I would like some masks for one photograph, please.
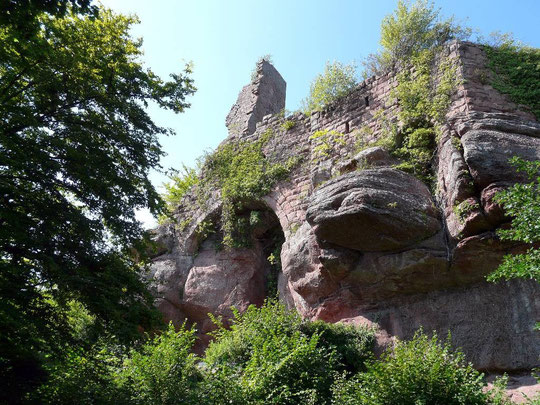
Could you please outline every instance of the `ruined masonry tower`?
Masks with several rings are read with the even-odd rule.
[[[236,102],[232,107],[226,118],[226,123],[229,133],[229,137],[235,137],[251,135],[255,132],[256,126],[266,115],[277,114],[285,108],[286,88],[286,83],[280,74],[271,63],[264,59],[257,63],[252,82],[245,86],[241,91]]]

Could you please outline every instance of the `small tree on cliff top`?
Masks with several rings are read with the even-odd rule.
[[[353,63],[349,64],[343,64],[336,61],[331,63],[327,62],[323,73],[315,77],[310,86],[310,91],[308,97],[302,102],[304,111],[309,112],[319,110],[334,101],[350,92],[357,85],[357,78],[356,67]]]
[[[394,13],[385,17],[381,24],[381,36],[380,43],[382,50],[378,53],[369,55],[364,63],[366,76],[384,73],[397,65],[409,63],[411,57],[426,49],[432,49],[452,39],[465,39],[470,36],[471,30],[456,23],[453,17],[443,20],[440,15],[440,10],[435,8],[432,2],[425,0],[418,0],[414,2],[400,0]]]

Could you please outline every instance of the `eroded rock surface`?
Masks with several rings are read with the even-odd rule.
[[[518,171],[510,164],[509,159],[514,156],[517,156],[527,160],[540,160],[540,138],[528,135],[491,130],[471,130],[464,135],[461,139],[464,150],[464,159],[473,177],[474,181],[478,188],[483,189],[491,184],[503,181],[510,183],[522,182],[527,180],[526,174]],[[537,135],[540,136],[540,130]]]
[[[284,127],[285,118],[275,114],[284,107],[285,83],[271,65],[260,64],[257,79],[244,88],[226,120],[231,136],[254,141],[269,130],[274,134],[262,152],[273,162],[298,158],[300,162],[288,179],[277,184],[270,193],[254,203],[269,219],[264,228],[251,230],[252,248],[226,250],[215,248],[220,239],[202,238],[197,230],[206,220],[218,218],[222,206],[216,191],[201,205],[189,194],[178,208],[176,226],[163,227],[155,234],[158,242],[153,268],[157,304],[167,320],[197,322],[201,331],[211,330],[208,312],[229,317],[232,304],[242,310],[251,303],[259,305],[269,291],[268,228],[279,227],[285,239],[281,248],[281,270],[275,280],[281,301],[304,317],[332,322],[366,323],[377,327],[379,348],[390,346],[395,338],[411,338],[420,326],[427,332],[436,330],[442,338],[451,330],[452,340],[479,369],[516,372],[539,366],[540,341],[532,326],[540,319],[540,289],[538,283],[519,281],[497,284],[486,283],[485,276],[496,268],[505,254],[523,252],[527,245],[500,241],[496,232],[510,221],[494,200],[496,193],[525,178],[507,162],[513,156],[540,160],[540,125],[533,116],[481,81],[477,71],[486,64],[482,49],[471,44],[455,42],[448,47],[448,55],[456,61],[463,79],[455,94],[433,154],[434,184],[426,185],[412,175],[392,167],[399,162],[380,146],[368,147],[382,136],[377,112],[382,108],[391,117],[399,106],[387,102],[396,80],[392,74],[368,79],[346,97],[307,118],[300,114],[286,119],[295,123]],[[321,130],[341,133],[340,141],[324,155],[316,151],[320,145],[310,136]],[[367,149],[356,154],[359,133]]]
[[[307,212],[307,220],[314,228],[314,232],[319,240],[361,251],[384,251],[397,249],[412,245],[435,234],[441,227],[437,212],[428,187],[413,176],[395,169],[369,169],[343,175],[326,183],[313,193]]]

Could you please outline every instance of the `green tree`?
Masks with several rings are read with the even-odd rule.
[[[369,55],[364,65],[366,69],[364,75],[381,74],[393,68],[410,64],[410,58],[424,50],[433,49],[452,39],[465,39],[470,36],[472,30],[455,23],[454,18],[441,19],[440,12],[431,1],[424,0],[408,1],[399,0],[395,12],[385,17],[381,24],[381,36],[380,43],[382,50],[378,53]]]
[[[91,4],[93,0],[5,0],[0,3],[0,25],[11,25],[21,37],[29,37],[35,35],[39,28],[39,20],[37,17],[42,13],[47,13],[52,16],[61,17],[65,16],[70,10],[82,14],[96,14],[98,10],[97,6]]]
[[[170,181],[163,184],[165,188],[165,192],[162,196],[166,203],[167,207],[167,212],[170,216],[178,206],[185,194],[193,188],[199,181],[199,177],[196,169],[183,165],[181,170],[173,170],[169,177]],[[168,216],[164,215],[160,217],[160,222],[165,221]]]
[[[336,61],[331,63],[327,62],[323,73],[315,77],[310,86],[310,91],[308,97],[303,102],[303,111],[308,112],[319,110],[341,97],[349,93],[357,85],[357,78],[356,67],[353,63],[349,64],[344,64]]]
[[[22,34],[17,24],[5,24],[0,27],[0,253],[0,382],[3,388],[0,398],[17,404],[44,376],[43,366],[48,358],[61,357],[72,336],[66,308],[70,302],[79,301],[96,319],[94,327],[100,330],[114,330],[114,335],[126,341],[137,335],[137,326],[150,327],[157,318],[150,295],[140,275],[147,262],[131,253],[141,242],[143,230],[133,215],[136,209],[147,207],[155,214],[162,212],[163,204],[148,178],[149,169],[158,167],[162,153],[157,137],[172,132],[155,124],[144,110],[149,101],[178,113],[188,107],[184,97],[194,92],[188,69],[165,82],[140,62],[141,41],[130,38],[129,29],[138,20],[101,9],[97,16],[82,16],[68,9],[64,17],[44,13],[27,15],[37,21],[36,32]]]

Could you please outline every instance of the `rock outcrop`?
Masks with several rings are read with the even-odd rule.
[[[389,251],[404,248],[434,235],[441,227],[439,216],[430,193],[425,184],[411,175],[392,168],[359,170],[337,177],[321,186],[312,194],[306,214],[307,221],[313,228],[318,240],[360,251]]]
[[[482,80],[478,72],[485,68],[485,58],[481,48],[469,43],[454,42],[448,47],[447,54],[458,67],[462,80],[455,93],[434,152],[433,170],[435,181],[431,186],[394,167],[398,162],[379,146],[371,146],[381,135],[382,125],[376,112],[382,109],[391,117],[400,106],[388,103],[389,94],[396,83],[394,74],[368,79],[342,100],[308,117],[299,114],[286,118],[295,124],[284,126],[285,118],[277,114],[285,105],[285,82],[269,62],[259,64],[257,80],[244,88],[226,120],[232,137],[255,141],[270,129],[274,134],[262,149],[268,160],[284,162],[293,157],[302,158],[287,180],[281,181],[265,196],[249,203],[269,218],[263,230],[252,230],[250,248],[218,249],[219,233],[204,240],[196,230],[207,218],[215,218],[222,208],[219,193],[214,193],[203,206],[198,205],[194,195],[187,195],[176,213],[177,224],[163,226],[158,232],[162,247],[154,259],[153,273],[158,305],[167,320],[197,322],[202,332],[211,329],[206,313],[230,316],[230,305],[243,309],[249,304],[260,305],[268,292],[269,274],[268,253],[276,239],[264,236],[273,229],[283,234],[277,287],[281,300],[307,318],[332,322],[369,323],[379,327],[381,339],[410,338],[419,327],[444,335],[451,330],[452,340],[479,369],[498,371],[527,370],[539,365],[540,341],[532,326],[540,317],[540,287],[532,281],[517,281],[495,284],[485,282],[485,276],[495,269],[505,254],[523,251],[528,246],[499,240],[496,231],[510,221],[492,198],[499,191],[525,178],[507,162],[513,156],[540,160],[540,125],[530,113],[521,109]],[[321,130],[340,132],[343,140],[322,157],[318,151],[318,140],[310,135]],[[359,136],[368,148],[358,153],[355,149]]]

